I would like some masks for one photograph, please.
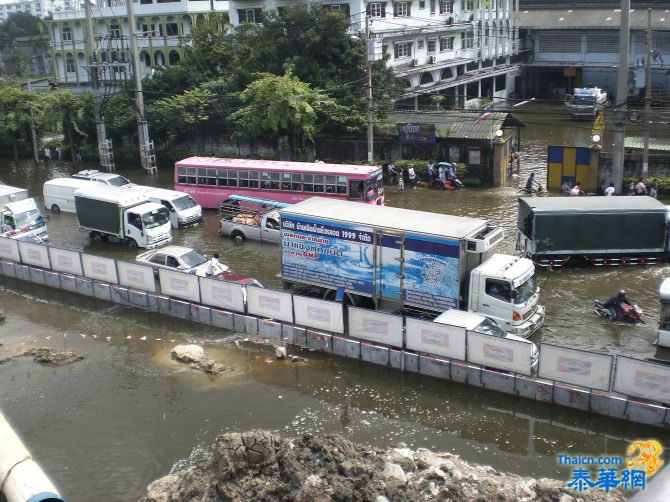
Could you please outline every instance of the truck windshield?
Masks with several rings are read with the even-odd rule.
[[[172,202],[176,210],[183,210],[191,208],[197,206],[197,202],[189,195],[176,199]]]
[[[18,229],[23,227],[27,227],[31,229],[42,227],[44,223],[43,217],[37,209],[33,209],[26,212],[17,214],[14,215],[16,227]]]
[[[372,174],[370,179],[366,183],[366,196],[367,200],[373,199],[384,192],[383,183],[383,175],[382,171],[380,171]]]
[[[516,289],[516,297],[513,303],[520,304],[527,302],[536,292],[537,290],[537,284],[533,275],[532,277]]]
[[[122,176],[119,175],[114,177],[110,177],[108,180],[108,184],[114,186],[123,186],[131,183],[130,182],[129,180]]]
[[[498,325],[494,322],[488,319],[486,319],[473,330],[473,331],[484,334],[504,338],[506,335],[505,331]]]
[[[148,229],[155,228],[161,226],[165,224],[169,221],[169,214],[167,209],[162,208],[160,209],[143,215],[142,220],[145,228]]]

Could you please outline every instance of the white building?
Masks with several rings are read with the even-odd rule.
[[[390,56],[389,64],[398,76],[407,79],[407,91],[398,105],[413,108],[431,105],[430,95],[441,94],[447,96],[452,105],[467,106],[467,101],[479,97],[502,98],[510,96],[520,84],[522,72],[519,57],[519,42],[518,35],[519,11],[518,0],[398,0],[394,1],[332,0],[307,0],[309,5],[321,5],[328,9],[341,11],[350,17],[352,33],[364,34],[366,11],[370,19],[370,37],[381,39],[383,50]],[[298,0],[230,0],[230,21],[234,26],[246,22],[261,22],[262,12],[277,11],[286,6],[302,3]]]
[[[193,0],[138,0],[134,5],[141,76],[149,74],[152,68],[167,66],[179,62],[183,56],[183,45],[190,37],[192,28],[205,20],[212,9],[216,11],[228,11],[228,2],[220,0],[201,1]],[[126,0],[98,0],[98,5],[93,6],[95,50],[95,61],[100,64],[99,78],[106,83],[131,78],[130,68],[129,31]],[[60,85],[87,86],[90,79],[87,67],[89,58],[86,42],[86,12],[81,8],[53,12],[53,20],[49,22],[52,57],[56,80]]]
[[[39,18],[45,18],[52,14],[54,11],[72,8],[75,0],[16,0],[11,2],[0,3],[0,23],[5,21],[9,15],[19,12],[27,13]]]

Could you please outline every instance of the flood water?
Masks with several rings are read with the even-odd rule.
[[[135,500],[143,495],[147,484],[177,466],[194,461],[220,432],[264,427],[290,436],[306,432],[339,432],[353,439],[379,446],[401,443],[457,453],[467,460],[524,475],[568,478],[568,471],[557,466],[555,454],[567,451],[585,454],[624,454],[628,439],[654,437],[670,445],[668,432],[437,380],[307,351],[299,353],[308,359],[305,363],[274,362],[272,347],[237,334],[1,278],[0,300],[8,316],[0,328],[0,360],[38,346],[77,351],[85,360],[62,368],[41,367],[24,356],[0,365],[0,408],[22,437],[32,453],[69,501]],[[654,267],[623,269],[577,269],[540,272],[541,301],[547,308],[546,326],[532,340],[603,352],[641,357],[668,357],[653,346],[658,311],[657,284],[670,273],[668,264]],[[455,193],[416,188],[399,193],[387,186],[387,205],[491,219],[504,227],[507,236],[499,251],[514,253],[517,188],[471,189]],[[240,243],[218,237],[216,212],[207,212],[203,226],[174,232],[173,243],[197,248],[208,255],[218,250],[223,261],[239,272],[252,274],[267,286],[278,286],[279,248],[250,242]],[[537,109],[518,114],[530,124],[522,134],[521,181],[532,171],[544,185],[547,144],[586,146],[591,136],[590,123],[569,121],[557,107],[545,113]],[[89,246],[87,235],[79,233],[73,214],[50,215],[49,230],[51,245],[129,260],[136,254],[124,247],[107,244]],[[643,307],[648,325],[639,327],[604,322],[591,313],[593,298],[606,296],[623,287]],[[27,187],[39,198],[43,181],[79,170],[66,163],[16,165],[0,160],[0,179],[8,184]],[[169,360],[169,349],[188,340],[203,344],[207,356],[232,368],[214,379]],[[139,168],[117,170],[136,183],[171,187],[171,168],[161,165],[157,178],[145,175]]]

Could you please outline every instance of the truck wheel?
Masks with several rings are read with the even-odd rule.
[[[95,243],[99,243],[102,242],[103,238],[101,234],[97,232],[92,232],[90,235],[91,241]]]
[[[50,207],[52,213],[55,214],[59,214],[61,211],[58,205],[54,204],[52,204],[51,209]]]
[[[134,249],[138,248],[137,242],[133,239],[129,239],[128,242],[128,247],[132,249]]]
[[[231,237],[235,239],[237,241],[242,242],[246,240],[246,239],[243,233],[239,231],[234,231],[231,235]]]
[[[343,304],[349,306],[356,306],[357,304],[356,297],[349,293],[344,293]],[[334,290],[327,290],[322,299],[330,301],[335,301],[336,296],[337,292]]]

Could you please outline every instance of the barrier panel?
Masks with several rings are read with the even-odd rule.
[[[628,419],[640,423],[652,425],[663,425],[668,411],[667,407],[657,405],[629,400],[627,408],[626,417]]]
[[[195,322],[202,324],[211,325],[211,308],[207,307],[197,304],[190,304],[190,319]]]
[[[122,305],[130,305],[128,288],[122,286],[116,285],[111,285],[110,289],[111,297],[111,302]]]
[[[468,331],[467,334],[467,358],[469,362],[474,362],[488,367],[516,372],[525,375],[531,375],[531,343],[514,340],[510,340],[489,335]]]
[[[595,389],[608,391],[610,388],[613,359],[611,355],[588,352],[581,350],[542,343],[540,348],[539,369],[539,377]]]
[[[389,348],[365,342],[361,342],[361,360],[372,363],[384,366],[389,366]]]
[[[366,309],[352,307],[348,307],[348,335],[352,337],[398,347],[402,347],[403,341],[403,317],[382,312],[377,312]]]
[[[403,357],[404,370],[408,372],[417,373],[419,372],[419,355],[414,353],[403,351],[402,357]]]
[[[21,261],[18,246],[18,241],[5,237],[0,237],[0,258],[3,258],[11,260],[17,263]]]
[[[399,349],[391,348],[389,350],[389,366],[395,369],[402,370],[403,368],[403,351]]]
[[[54,288],[61,288],[60,274],[56,272],[45,271],[45,285]]]
[[[233,321],[234,327],[234,331],[241,333],[245,333],[254,335],[258,333],[258,319],[255,317],[235,313]]]
[[[75,278],[77,276],[66,274],[61,274],[60,280],[61,288],[67,291],[77,293],[77,288]]]
[[[127,294],[128,302],[132,305],[145,309],[148,307],[148,293],[144,291],[131,289],[129,287]]]
[[[116,263],[114,259],[106,258],[84,254],[80,254],[81,257],[84,275],[89,278],[99,280],[110,283],[118,283],[118,277],[116,267]]]
[[[41,285],[45,285],[46,281],[45,276],[45,270],[39,268],[31,267],[29,268],[30,278],[31,282]]]
[[[11,261],[2,261],[1,266],[2,274],[8,277],[16,277],[16,274],[15,263]]]
[[[82,277],[75,277],[76,292],[83,295],[88,296],[94,296],[94,286],[95,282],[89,279]]]
[[[510,394],[515,394],[516,388],[516,376],[513,374],[503,373],[493,370],[482,369],[481,374],[481,386],[484,388]]]
[[[627,398],[615,396],[611,394],[599,391],[592,391],[590,398],[590,411],[603,415],[623,419],[625,419],[625,412],[628,404]]]
[[[186,320],[190,320],[191,310],[189,302],[174,299],[170,299],[169,304],[169,315],[181,319]]]
[[[143,290],[149,292],[156,292],[156,282],[153,268],[149,266],[140,265],[119,261],[117,263],[119,283],[124,286]]]
[[[333,353],[337,355],[351,358],[356,360],[360,359],[360,341],[334,335],[332,338],[332,349]]]
[[[344,332],[343,309],[342,304],[308,297],[294,295],[293,299],[295,318],[295,323],[309,327],[323,330],[340,334]]]
[[[76,251],[65,250],[52,247],[48,247],[52,270],[82,276],[84,275],[80,253]]]
[[[557,383],[554,385],[553,398],[554,403],[567,407],[574,408],[586,411],[589,410],[590,402],[590,392],[585,390],[572,387],[562,384]]]
[[[424,355],[419,356],[418,370],[421,374],[444,379],[450,379],[450,361]]]
[[[245,291],[243,285],[207,278],[200,278],[200,289],[201,303],[237,312],[245,312]]]
[[[111,287],[109,284],[97,282],[93,282],[93,296],[101,300],[112,301],[111,292]],[[61,281],[63,284],[63,277],[66,276],[62,276]]]
[[[48,247],[43,245],[34,244],[29,242],[19,241],[19,250],[21,257],[21,261],[25,264],[41,267],[47,269],[51,268],[49,257]]]
[[[282,339],[290,343],[302,347],[307,347],[306,336],[306,329],[304,328],[288,324],[282,324]]]
[[[660,402],[670,405],[670,366],[668,366],[618,355],[617,359],[613,390],[622,394]]]
[[[234,317],[233,313],[215,308],[211,308],[211,321],[213,326],[214,326],[232,331],[234,326]]]
[[[272,339],[281,340],[282,334],[282,326],[281,322],[276,321],[267,319],[258,319],[258,330],[260,335],[266,338]]]
[[[30,274],[29,267],[26,265],[20,264],[16,264],[15,267],[17,280],[18,279],[26,281],[30,281]]]
[[[286,292],[282,292],[256,287],[247,287],[247,312],[250,314],[286,322],[293,323],[293,308],[292,295]]]
[[[331,339],[331,335],[312,330],[306,330],[306,340],[307,348],[317,351],[331,353],[332,351]]]
[[[464,328],[441,324],[429,321],[411,318],[405,318],[406,334],[406,347],[407,349],[465,361],[466,357],[466,330]]]
[[[165,269],[159,269],[159,281],[162,294],[179,298],[195,302],[200,302],[200,294],[198,276]]]

